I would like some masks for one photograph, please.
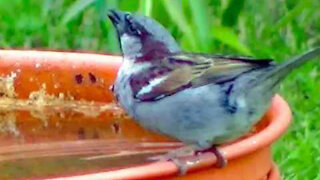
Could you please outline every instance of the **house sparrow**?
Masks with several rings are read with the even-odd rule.
[[[192,150],[199,152],[213,150],[221,162],[223,158],[213,146],[235,140],[250,130],[260,119],[268,108],[271,100],[280,82],[295,68],[320,54],[320,48],[315,49],[284,63],[277,65],[270,59],[254,59],[246,57],[235,57],[219,55],[183,52],[169,32],[161,25],[153,19],[137,14],[115,10],[110,10],[109,17],[117,31],[123,56],[123,63],[119,70],[114,86],[114,93],[119,103],[135,121],[146,128],[178,139],[189,145]],[[172,159],[178,157],[179,153],[169,153]]]

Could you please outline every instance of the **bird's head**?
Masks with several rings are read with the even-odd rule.
[[[113,24],[117,31],[123,56],[127,59],[140,60],[145,61],[149,61],[160,56],[170,53],[179,52],[180,48],[173,37],[171,35],[161,24],[152,19],[148,17],[137,14],[133,14],[128,12],[124,12],[117,10],[110,10],[108,15]]]

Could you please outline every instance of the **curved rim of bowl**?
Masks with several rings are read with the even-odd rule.
[[[270,123],[262,130],[258,133],[236,142],[219,148],[220,150],[228,160],[234,159],[256,151],[256,150],[269,145],[280,137],[286,130],[290,124],[292,115],[288,105],[284,99],[278,95],[275,95],[273,99],[269,110],[267,113],[271,113]],[[67,180],[76,179],[84,179],[88,180],[93,179],[130,179],[153,178],[164,176],[172,176],[178,174],[178,167],[172,162],[156,162],[122,169],[108,170],[101,172],[72,176],[67,176],[62,178]],[[99,66],[102,62],[105,66],[105,59],[110,60],[107,64],[116,68],[120,67],[121,59],[119,56],[114,56],[89,53],[64,52],[25,50],[0,50],[0,55],[5,55],[1,58],[23,59],[23,57],[32,57],[38,59],[44,58],[53,59],[57,58],[59,59],[66,58],[70,63],[74,62],[78,59],[82,59],[93,60],[91,64]],[[216,157],[210,153],[204,153],[199,156],[200,162],[189,167],[189,171],[211,167],[216,161]],[[52,178],[56,180],[61,178]]]

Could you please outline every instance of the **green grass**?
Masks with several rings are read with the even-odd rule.
[[[130,11],[138,11],[154,18],[161,22],[166,28],[170,30],[185,50],[194,51],[243,55],[250,55],[258,57],[269,57],[281,61],[320,45],[320,0],[262,0],[258,2],[254,0],[204,0],[200,1],[188,0],[178,0],[174,1],[164,0],[157,1],[93,0],[64,1],[46,0],[14,0],[8,1],[0,0],[0,48],[68,50],[83,50],[97,52],[119,53],[115,35],[110,23],[107,19],[106,12],[108,8],[117,8]],[[320,66],[319,59],[308,64],[291,74],[281,86],[280,92],[290,104],[294,115],[294,121],[289,131],[274,147],[274,157],[281,169],[284,179],[292,180],[307,179],[320,179],[320,118]]]

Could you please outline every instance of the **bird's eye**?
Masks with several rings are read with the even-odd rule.
[[[133,24],[128,24],[128,28],[130,32],[135,32],[136,30],[136,29]]]
[[[127,22],[131,22],[132,20],[132,16],[128,13],[124,15],[126,16],[124,17]]]
[[[133,19],[131,15],[130,14],[126,14],[125,16],[125,20],[128,28],[128,30],[131,34],[140,35],[141,33],[140,31],[136,26],[133,21]]]

